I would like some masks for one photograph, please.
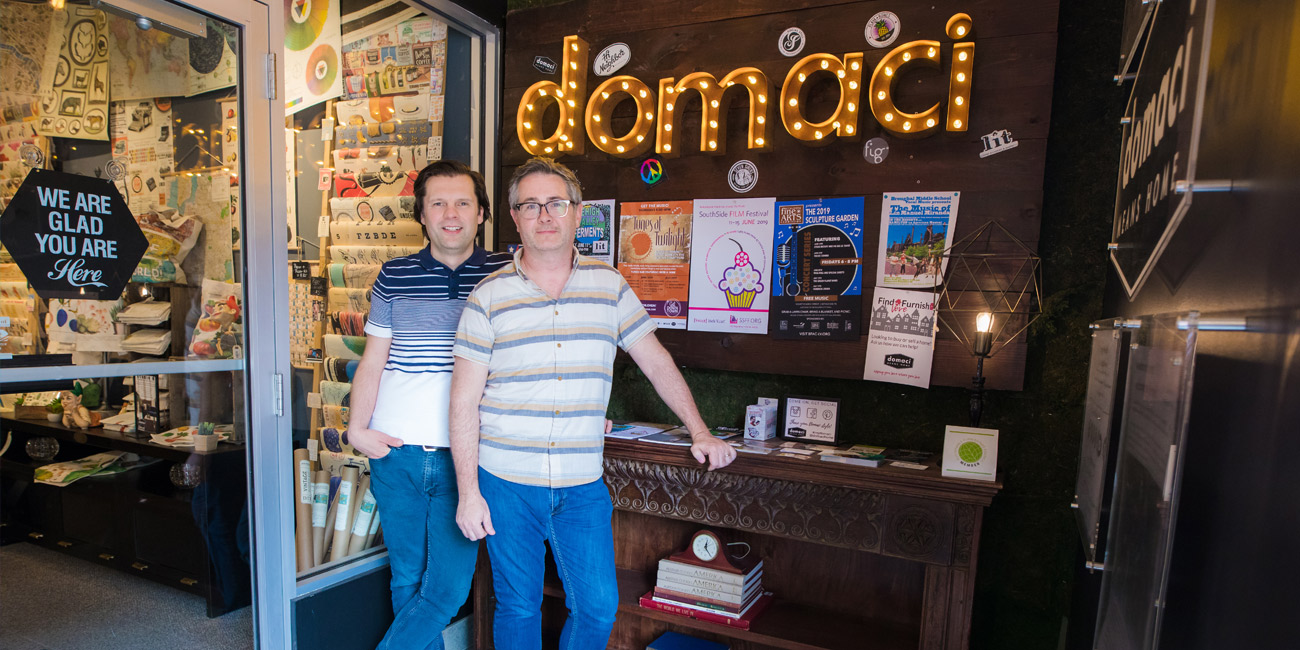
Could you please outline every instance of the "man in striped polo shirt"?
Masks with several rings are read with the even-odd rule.
[[[390,560],[392,601],[395,619],[378,648],[397,650],[442,648],[442,630],[467,599],[479,545],[460,534],[454,521],[458,498],[452,460],[449,454],[448,407],[455,329],[470,292],[483,278],[510,262],[509,255],[489,253],[474,244],[478,225],[491,215],[483,176],[457,161],[439,161],[424,168],[415,181],[415,214],[424,226],[429,245],[417,253],[386,262],[373,285],[365,349],[351,389],[349,443],[370,458],[372,489],[383,517],[384,537]]]
[[[497,602],[493,635],[497,649],[540,649],[545,542],[549,543],[564,584],[568,614],[559,645],[565,649],[604,648],[611,633],[618,602],[611,524],[612,502],[602,479],[604,419],[611,389],[616,347],[625,349],[692,434],[691,454],[714,470],[734,460],[734,450],[710,434],[678,369],[653,333],[655,327],[635,294],[611,265],[577,254],[573,238],[581,216],[581,189],[573,171],[549,159],[534,159],[517,169],[509,188],[510,211],[524,244],[511,263],[482,281],[471,294],[457,330],[451,401],[452,445],[460,496],[456,522],[468,540],[487,538]]]

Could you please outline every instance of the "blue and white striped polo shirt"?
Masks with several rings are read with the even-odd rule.
[[[365,331],[367,335],[392,339],[386,364],[383,371],[370,427],[401,439],[407,444],[449,447],[449,400],[453,360],[452,351],[457,325],[469,294],[481,280],[510,262],[510,255],[490,253],[478,247],[460,267],[453,270],[435,259],[427,246],[417,253],[387,261],[373,285],[370,310]]]
[[[618,346],[628,350],[656,327],[621,274],[608,264],[575,253],[573,270],[559,298],[554,300],[523,274],[516,260],[482,281],[469,297],[456,336],[454,355],[488,367],[488,377],[480,407],[479,465],[493,475],[511,482],[555,488],[586,484],[602,478],[604,421],[612,384],[612,367]]]

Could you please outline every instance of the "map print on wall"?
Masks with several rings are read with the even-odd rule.
[[[33,119],[34,109],[37,104],[43,65],[49,39],[50,23],[53,12],[44,3],[38,4],[16,3],[10,2],[5,5],[3,18],[0,22],[0,67],[4,75],[7,89],[0,96],[0,124]]]
[[[108,141],[109,48],[105,17],[101,11],[79,6],[70,6],[64,11],[55,12],[51,22],[48,45],[42,72],[37,132],[42,135]]]

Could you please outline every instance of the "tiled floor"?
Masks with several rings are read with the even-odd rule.
[[[203,598],[26,543],[16,543],[0,547],[0,650],[203,650],[207,649],[234,650],[253,648],[251,608],[247,607],[214,619],[207,618]]]

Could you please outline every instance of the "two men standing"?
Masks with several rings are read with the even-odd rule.
[[[612,629],[617,601],[611,521],[612,505],[602,478],[603,433],[617,347],[625,349],[692,434],[691,454],[711,469],[723,468],[735,458],[735,450],[711,435],[699,415],[684,379],[654,334],[654,324],[620,274],[609,265],[578,255],[572,241],[581,216],[581,189],[574,172],[549,159],[535,159],[518,168],[509,186],[510,211],[525,245],[505,262],[472,246],[474,228],[488,212],[485,192],[472,204],[431,206],[424,173],[417,180],[417,207],[431,241],[429,250],[387,263],[377,282],[367,334],[391,337],[373,349],[369,341],[353,387],[351,443],[372,459],[373,479],[392,557],[396,534],[406,538],[396,545],[424,545],[424,570],[416,584],[394,567],[393,589],[396,618],[380,648],[441,648],[440,631],[467,596],[477,540],[487,538],[497,602],[493,634],[498,648],[540,648],[545,545],[549,543],[563,582],[570,616],[561,635],[562,648],[604,648]],[[451,384],[415,397],[406,389],[404,373],[423,362],[446,364],[446,313],[460,311],[451,355],[455,356]],[[428,277],[420,281],[421,269],[467,293],[467,302],[428,312]],[[390,409],[419,408],[422,432],[449,429],[448,437],[425,438],[414,431],[388,432]],[[403,321],[416,338],[398,345],[396,307],[404,299],[413,303]],[[388,478],[417,454],[426,479]],[[424,451],[448,441],[455,467],[455,489],[447,489],[446,451]],[[450,240],[463,243],[456,254],[439,259],[437,246]],[[393,529],[389,518],[409,515],[423,520]],[[415,642],[413,628],[427,628],[424,644]],[[408,395],[419,404],[400,403],[389,394]],[[413,360],[399,355],[414,350],[430,357]],[[471,276],[483,277],[470,292],[464,286]],[[429,471],[436,475],[438,487],[429,488]],[[412,288],[413,295],[401,295],[396,286]],[[399,589],[412,595],[399,604]],[[390,296],[389,305],[375,300]]]

